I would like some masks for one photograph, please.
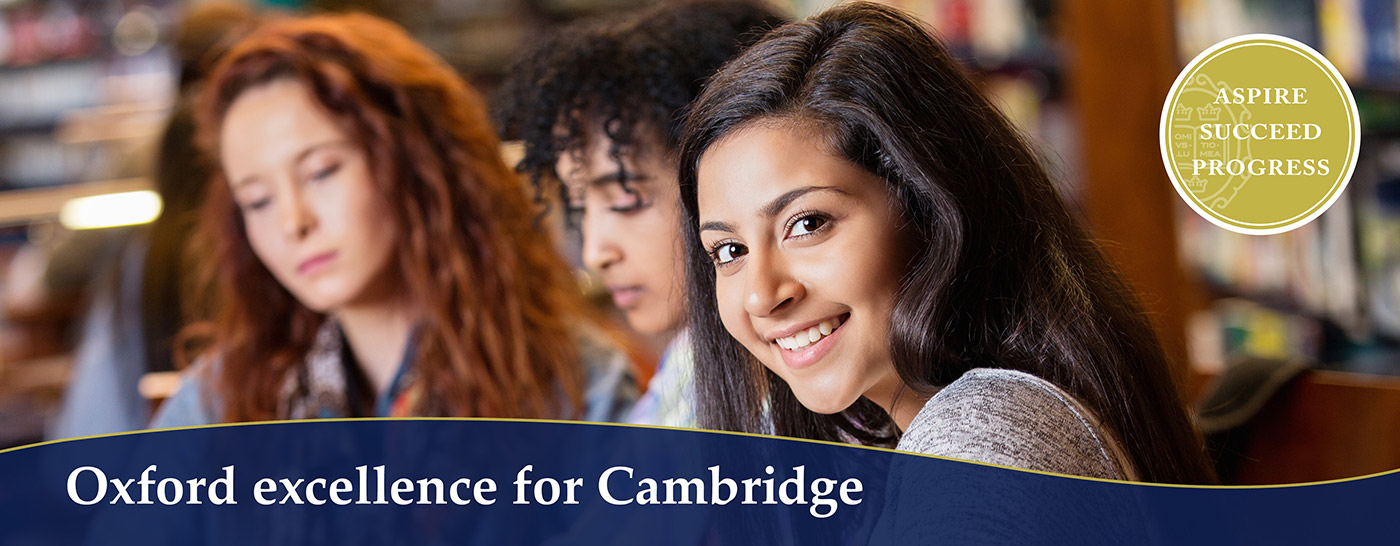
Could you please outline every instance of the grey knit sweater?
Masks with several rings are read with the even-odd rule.
[[[899,450],[1062,474],[1122,480],[1138,480],[1138,475],[1109,430],[1101,425],[1089,410],[1062,389],[1036,376],[1012,370],[979,368],[970,371],[938,392],[921,409],[898,444]]]

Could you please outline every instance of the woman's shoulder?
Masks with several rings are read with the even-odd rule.
[[[213,377],[221,365],[221,359],[216,356],[205,356],[197,360],[181,373],[180,383],[175,392],[161,404],[148,428],[156,429],[197,426],[221,423],[217,409],[220,405],[217,394],[214,392]]]
[[[970,371],[935,394],[922,408],[899,443],[900,450],[1048,472],[1111,479],[1133,479],[1136,475],[1111,432],[1101,424],[1088,408],[1058,386],[1034,375],[1007,369],[978,368]]]

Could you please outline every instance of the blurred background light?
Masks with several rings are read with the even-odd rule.
[[[143,190],[81,197],[69,200],[61,208],[59,218],[61,224],[68,229],[75,230],[95,229],[149,223],[158,217],[162,209],[162,201],[157,193],[149,190]]]

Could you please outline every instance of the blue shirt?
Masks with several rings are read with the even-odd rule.
[[[636,403],[627,419],[628,423],[688,428],[697,428],[694,389],[694,353],[687,333],[682,332],[668,345],[659,362],[657,371],[648,384],[647,390]]]

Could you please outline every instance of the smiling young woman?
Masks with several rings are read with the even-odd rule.
[[[827,440],[842,440],[1052,472],[1153,482],[1206,483],[1213,481],[1202,447],[1171,382],[1164,353],[1130,290],[1068,211],[1030,147],[967,78],[921,23],[894,8],[853,2],[776,30],[717,73],[687,117],[680,161],[681,195],[687,222],[690,324],[697,346],[697,376],[702,426],[754,432],[766,430],[766,411],[777,434]]]
[[[206,201],[201,232],[218,297],[211,349],[154,421],[157,427],[268,419],[370,416],[427,416],[618,419],[636,396],[625,359],[585,317],[571,273],[533,222],[537,211],[503,160],[480,98],[439,59],[391,23],[363,14],[281,20],[268,24],[234,47],[213,71],[201,100],[198,121],[202,145],[219,167]]]
[[[823,146],[807,133],[759,123],[739,130],[716,143],[701,159],[698,207],[707,213],[699,227],[700,239],[713,255],[719,313],[730,334],[788,385],[807,408],[822,414],[839,413],[864,396],[889,408],[900,386],[888,351],[886,318],[893,314],[900,275],[907,268],[914,240],[899,228],[899,212],[879,178],[838,157],[813,151]],[[914,407],[906,402],[898,410]]]

